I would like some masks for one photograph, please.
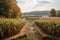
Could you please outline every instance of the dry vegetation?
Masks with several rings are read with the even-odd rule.
[[[40,22],[60,22],[60,17],[48,17],[44,18],[42,18],[41,17]]]
[[[26,22],[21,19],[5,19],[1,18],[3,19],[0,18],[0,40],[2,40],[2,39],[10,37],[15,35],[19,33],[22,28],[25,24],[25,23]]]
[[[49,35],[53,36],[60,37],[60,18],[44,18],[40,19],[40,20],[35,22],[36,25],[41,29],[42,29],[42,31]]]

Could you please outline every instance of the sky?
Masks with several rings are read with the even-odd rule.
[[[34,11],[38,11],[51,10],[53,8],[57,10],[59,10],[60,8],[60,0],[17,0],[17,3],[20,8],[22,12],[29,12]]]

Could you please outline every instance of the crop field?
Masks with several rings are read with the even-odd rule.
[[[45,18],[40,18],[39,21],[42,22],[60,22],[60,17],[49,17]]]
[[[24,28],[24,27],[26,23],[29,23],[26,25],[27,27],[30,28],[31,25],[34,28],[35,32],[37,31],[37,34],[35,33],[34,34],[36,34],[36,35],[34,35],[34,36],[32,35],[33,37],[32,38],[34,38],[35,36],[38,37],[38,35],[37,35],[38,33],[41,33],[39,31],[42,31],[44,33],[50,36],[52,36],[52,37],[60,37],[60,18],[54,18],[53,16],[52,18],[40,18],[40,20],[35,21],[32,23],[32,21],[31,22],[28,22],[21,19],[7,19],[6,18],[5,19],[3,18],[2,19],[0,18],[0,38],[2,40],[6,38],[14,37],[14,35],[16,35],[20,33],[22,28],[25,31],[23,28]],[[27,33],[25,37],[22,37],[20,38],[20,36],[15,39],[12,39],[12,40],[28,40]],[[25,29],[28,30],[29,33],[31,33],[31,30],[30,31],[28,29]],[[43,39],[45,40],[43,37],[40,36],[41,38],[43,40]],[[38,27],[38,29],[35,29],[35,27]],[[38,31],[38,29],[42,29]],[[46,39],[46,40],[50,40],[50,39]],[[24,32],[22,34],[25,33]],[[36,23],[34,24],[34,23]],[[33,33],[32,33],[33,34]],[[39,34],[40,35],[40,34]],[[37,36],[36,35],[37,35]],[[58,39],[57,40],[58,40]]]
[[[2,40],[2,39],[10,37],[15,35],[19,33],[22,28],[25,24],[25,23],[26,22],[21,19],[5,19],[1,18],[3,19],[0,18],[0,40]]]
[[[41,29],[42,29],[43,32],[49,35],[53,36],[60,37],[60,18],[44,18],[42,19],[41,19],[35,22],[36,25]]]

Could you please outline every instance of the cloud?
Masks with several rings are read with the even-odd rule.
[[[36,1],[39,3],[51,3],[49,1],[45,1],[41,0],[42,1],[38,0]]]
[[[22,1],[20,0],[20,4],[21,2],[24,3],[26,2],[24,1]]]
[[[37,2],[35,6],[33,7],[35,8],[44,6],[44,7],[51,4],[51,1],[43,0],[37,0]]]
[[[50,4],[52,2],[40,0],[37,0],[37,6],[42,6],[46,4]]]
[[[22,12],[34,11],[37,10],[37,11],[42,10],[48,10],[52,8],[59,9],[60,9],[60,0],[17,0],[18,2],[19,7],[21,8]]]
[[[58,9],[60,9],[60,0],[55,0],[54,4],[56,4],[54,6]]]

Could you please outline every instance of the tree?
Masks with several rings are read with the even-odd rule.
[[[11,18],[12,14],[13,15],[19,16],[21,12],[20,13],[20,9],[17,5],[17,4],[16,0],[11,1],[13,0],[0,0],[0,16],[5,16],[3,17]]]
[[[5,14],[8,8],[4,1],[5,0],[0,0],[0,16],[6,15]]]
[[[60,17],[60,9],[57,13],[57,17]]]
[[[56,13],[55,9],[51,9],[49,16],[52,17],[56,17]]]

